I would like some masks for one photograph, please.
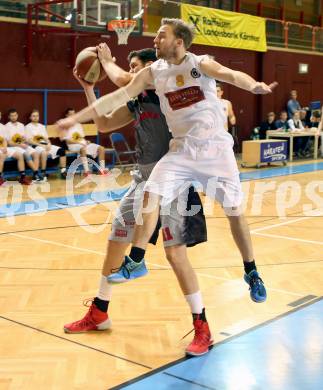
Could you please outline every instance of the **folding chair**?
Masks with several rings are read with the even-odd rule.
[[[110,139],[112,146],[115,151],[115,157],[116,155],[117,162],[121,168],[132,167],[136,164],[136,160],[135,158],[136,152],[135,150],[131,150],[123,134],[121,133],[111,133],[110,135]]]

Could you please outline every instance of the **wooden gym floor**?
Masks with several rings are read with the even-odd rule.
[[[111,209],[117,205],[115,201],[69,208],[58,200],[65,196],[65,182],[58,180],[50,180],[50,191],[34,194],[34,198],[55,197],[57,206],[52,212],[17,215],[13,212],[10,218],[0,218],[0,389],[69,389],[103,390],[113,387],[182,357],[184,348],[191,338],[181,339],[191,328],[191,316],[173,274],[166,261],[161,242],[155,247],[150,246],[146,257],[150,271],[147,277],[114,288],[109,312],[113,322],[113,330],[100,333],[69,335],[63,333],[63,324],[81,318],[87,309],[81,305],[83,300],[95,296],[111,220]],[[251,328],[288,312],[294,307],[308,303],[323,295],[323,220],[322,195],[323,167],[318,169],[316,163],[308,162],[302,173],[282,176],[245,181],[243,186],[249,195],[246,200],[246,213],[252,234],[257,264],[268,290],[268,301],[260,305],[251,302],[247,286],[242,279],[243,271],[240,257],[231,237],[228,224],[218,205],[207,217],[209,242],[189,249],[189,255],[198,276],[215,342],[218,343]],[[85,194],[126,186],[129,176],[123,175],[115,183],[100,177],[95,183],[81,184],[74,192]],[[300,191],[300,200],[294,202],[283,186],[293,180]],[[309,182],[319,182],[316,193],[321,202],[314,203],[308,196]],[[13,186],[10,190],[1,188],[2,205],[10,203],[14,193]],[[279,348],[273,354],[276,375],[284,366],[278,362],[284,357]],[[274,182],[274,189],[269,189],[261,199],[261,183]],[[304,204],[317,209],[316,215],[304,214]],[[286,218],[280,218],[285,202],[293,202],[294,206],[286,208]],[[31,196],[25,188],[21,200],[28,201]],[[92,232],[77,224],[80,217],[82,222]],[[323,367],[323,352],[319,365]],[[244,387],[244,389],[257,389],[261,387]],[[306,348],[316,348],[311,344]],[[277,386],[271,388],[288,389]]]

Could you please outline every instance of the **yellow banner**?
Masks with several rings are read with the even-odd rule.
[[[235,48],[258,51],[267,51],[266,34],[266,26],[264,18],[238,13],[210,8],[190,5],[188,4],[181,4],[181,18],[188,23],[194,24],[196,31],[196,36],[193,43],[214,46],[230,47]]]

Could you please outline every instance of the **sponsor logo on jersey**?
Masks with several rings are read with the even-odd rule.
[[[205,100],[205,96],[203,92],[199,86],[193,86],[171,92],[166,93],[165,96],[167,97],[170,107],[175,111],[183,108],[188,107],[201,101]]]
[[[201,73],[195,68],[194,67],[191,71],[191,75],[193,78],[197,78],[201,77]]]
[[[185,85],[184,76],[182,75],[177,75],[176,78],[176,83],[177,87],[181,87]]]
[[[141,112],[139,116],[138,120],[136,120],[134,124],[135,126],[139,125],[140,122],[150,119],[158,119],[160,118],[160,114],[155,112]]]

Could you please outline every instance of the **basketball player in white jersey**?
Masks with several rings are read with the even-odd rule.
[[[216,88],[217,96],[219,100],[220,105],[221,104],[226,117],[226,119],[224,123],[225,129],[228,130],[228,120],[231,126],[235,126],[236,124],[236,118],[233,109],[232,104],[229,100],[225,99],[222,98],[224,92],[223,89],[222,85],[220,82],[216,82]]]
[[[9,120],[5,126],[6,130],[6,137],[8,144],[12,149],[11,150],[17,153],[22,154],[26,162],[29,167],[33,172],[33,182],[38,183],[44,182],[43,176],[38,172],[40,155],[26,142],[26,138],[25,129],[24,125],[18,121],[18,114],[16,109],[13,108],[8,111],[8,116]],[[25,179],[22,180],[25,181]]]
[[[170,150],[155,166],[145,186],[145,207],[151,200],[155,202],[156,207],[143,210],[143,225],[136,225],[130,257],[136,261],[143,259],[146,247],[156,225],[160,205],[168,204],[193,181],[199,181],[208,196],[219,201],[228,217],[233,237],[242,255],[245,269],[245,281],[249,284],[251,298],[256,302],[266,301],[266,289],[256,269],[249,229],[240,207],[243,195],[239,179],[239,173],[232,148],[232,137],[224,128],[225,115],[214,92],[216,87],[214,79],[226,82],[256,94],[270,94],[277,83],[268,84],[257,82],[247,74],[224,67],[206,55],[197,56],[187,51],[193,41],[193,28],[179,19],[162,19],[162,24],[154,41],[158,61],[143,70],[126,86],[101,98],[89,107],[70,117],[57,122],[59,129],[64,132],[78,122],[83,122],[112,112],[145,89],[154,88],[159,97],[161,107],[174,138],[171,143]]]
[[[0,124],[0,186],[6,183],[5,179],[3,177],[3,173],[4,163],[6,159],[8,156],[7,144],[5,132],[5,128],[3,124],[1,122]],[[1,111],[0,113],[0,120],[1,118]]]
[[[135,262],[125,254],[131,241],[135,225],[135,217],[136,204],[142,200],[143,190],[142,186],[148,178],[154,166],[160,158],[167,153],[171,136],[164,116],[161,112],[159,100],[154,91],[149,90],[130,101],[113,114],[96,119],[96,124],[101,132],[110,132],[127,124],[135,119],[134,126],[136,140],[137,160],[137,169],[132,172],[132,181],[129,189],[122,199],[113,220],[105,258],[100,279],[98,292],[85,316],[80,320],[65,325],[63,330],[67,333],[82,333],[90,331],[108,329],[110,325],[109,308],[111,301],[112,284],[120,283],[143,276],[147,273],[145,262]],[[194,325],[200,330],[185,349],[186,354],[196,356],[207,353],[212,342],[212,338],[206,317],[203,301],[196,274],[188,258],[186,247],[192,247],[206,240],[206,225],[200,198],[192,186],[190,190],[188,209],[200,207],[200,212],[190,216],[184,216],[178,212],[180,202],[177,198],[171,204],[171,213],[164,215],[161,209],[160,221],[166,257],[175,273],[185,298],[191,311]],[[99,44],[98,49],[99,59],[111,81],[120,87],[126,85],[141,69],[157,60],[155,50],[149,48],[131,52],[128,57],[130,72],[125,71],[116,65],[110,67],[111,52],[106,44]],[[74,75],[84,89],[89,105],[96,101],[94,86],[80,79],[74,69]],[[158,237],[158,228],[149,242],[155,245]]]
[[[47,131],[44,125],[39,122],[39,112],[37,109],[33,109],[30,118],[31,122],[27,124],[25,128],[27,141],[40,155],[41,173],[46,181],[46,173],[47,161],[48,157],[55,159],[59,157],[59,161],[61,172],[61,177],[65,179],[66,177],[66,161],[65,150],[61,147],[51,144]]]
[[[80,123],[75,123],[61,140],[66,143],[68,150],[74,153],[78,153],[81,157],[84,169],[84,175],[86,176],[90,175],[89,166],[87,156],[90,156],[94,159],[98,157],[100,169],[98,173],[100,175],[105,176],[109,174],[109,170],[105,168],[105,148],[102,146],[91,142],[86,139],[83,127]],[[65,116],[67,117],[71,116],[75,114],[75,110],[72,108],[67,108]]]
[[[13,158],[17,160],[18,169],[20,174],[19,182],[24,185],[28,185],[32,182],[26,177],[25,172],[25,163],[24,159],[23,154],[18,151],[13,147],[8,147],[7,134],[5,126],[0,122],[0,186],[6,183],[5,178],[4,180],[3,173],[4,163],[7,158]],[[2,114],[0,111],[0,121]]]

